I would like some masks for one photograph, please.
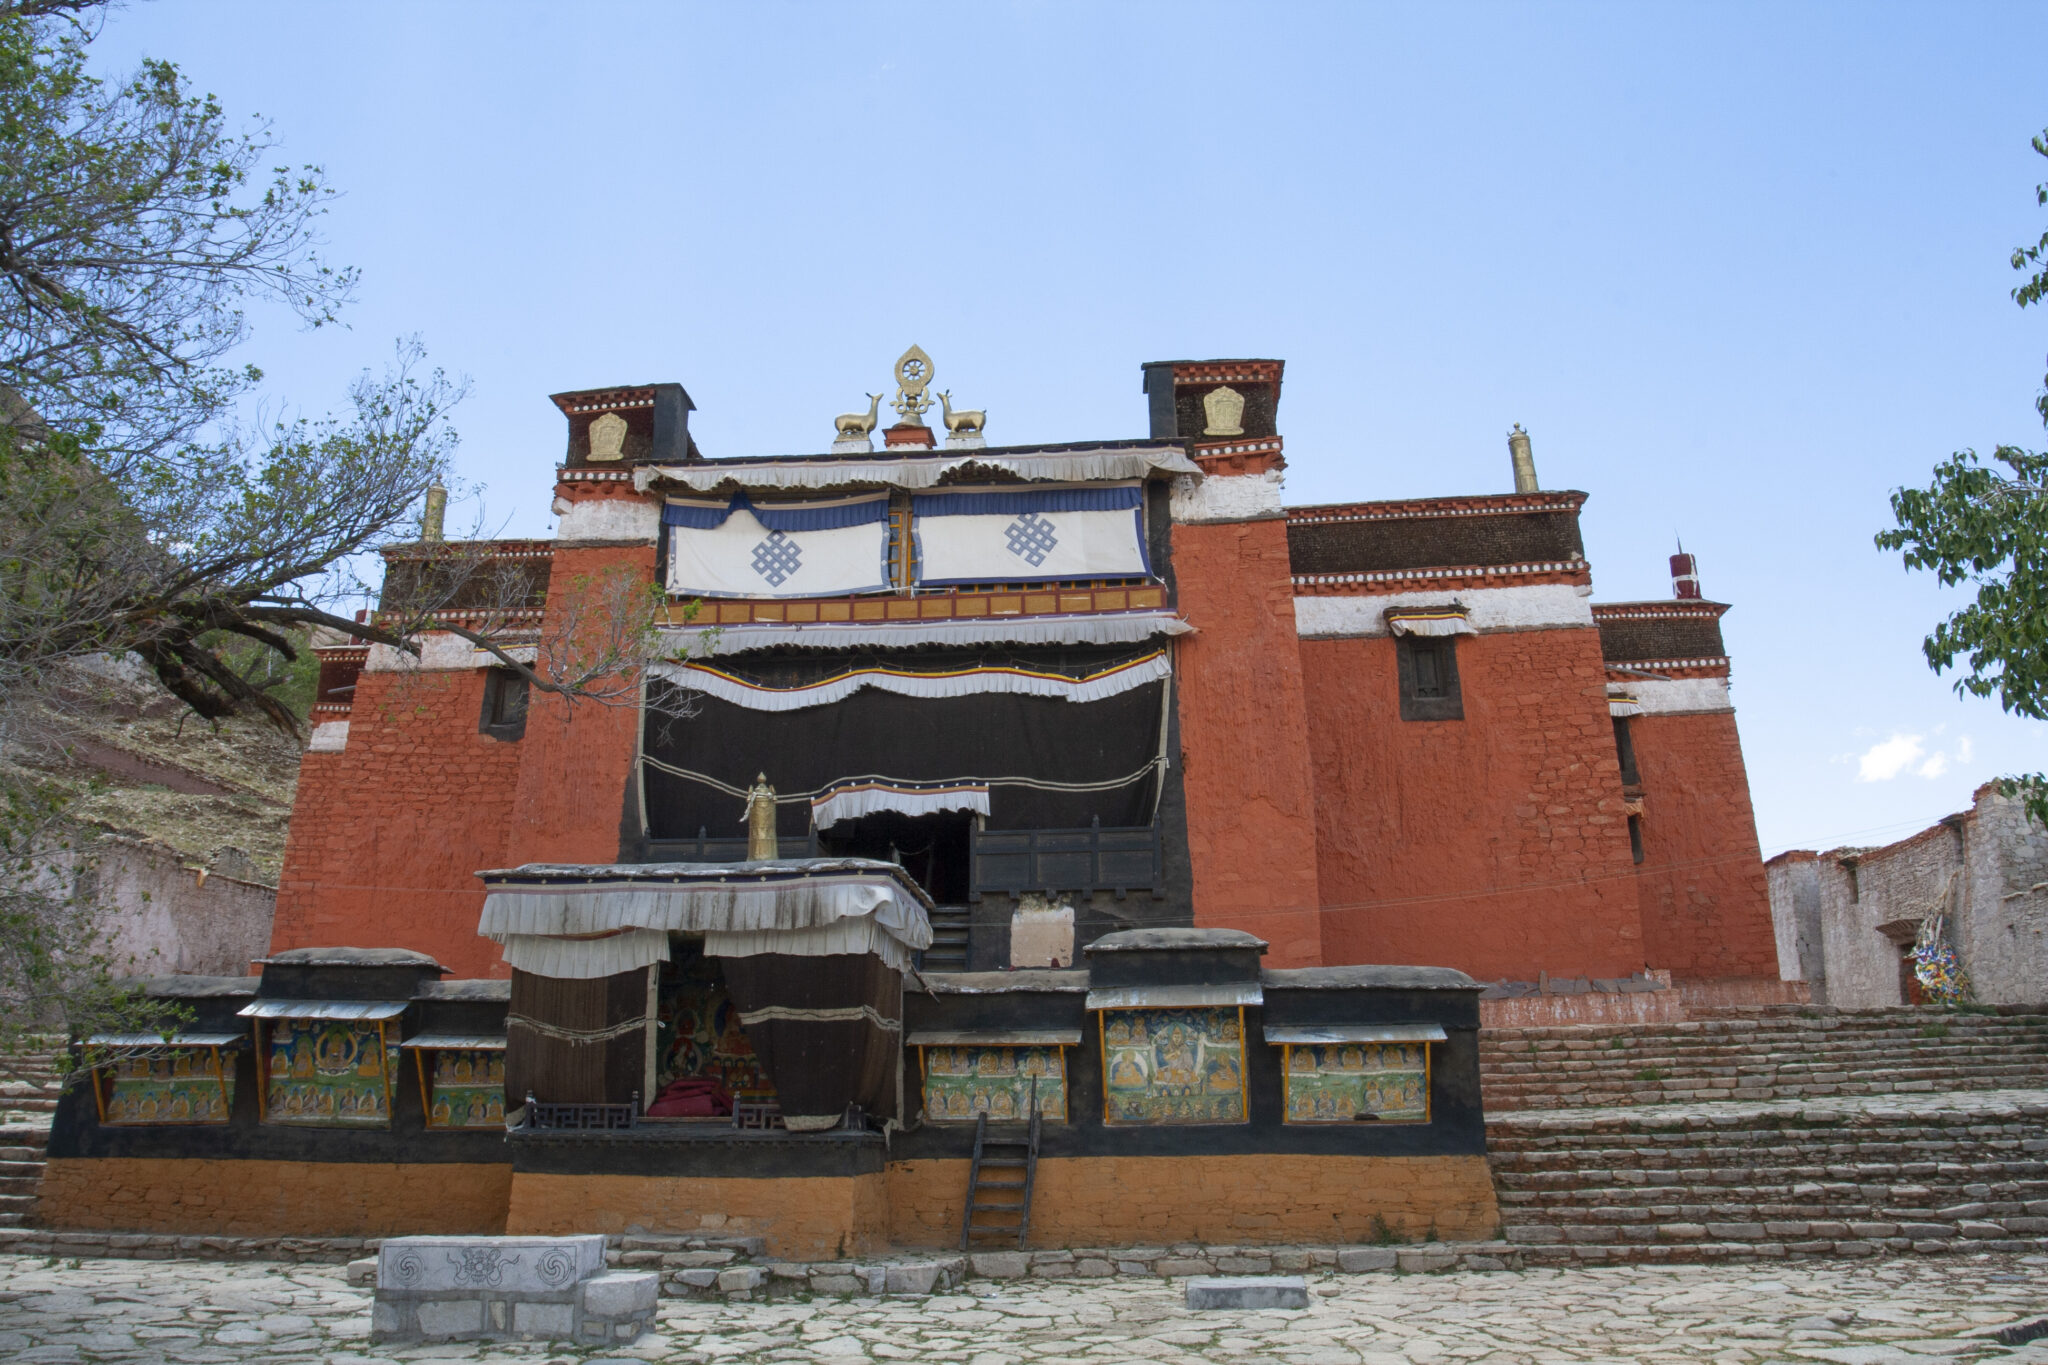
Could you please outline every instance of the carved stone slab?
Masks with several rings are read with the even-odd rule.
[[[377,1269],[377,1289],[418,1293],[459,1291],[504,1296],[563,1293],[605,1270],[605,1240],[600,1234],[555,1237],[415,1236],[389,1239],[380,1246]]]

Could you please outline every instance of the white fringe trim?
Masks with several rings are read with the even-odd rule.
[[[932,932],[924,909],[889,876],[861,873],[747,885],[739,882],[748,869],[762,864],[732,864],[732,880],[677,884],[635,884],[622,878],[617,886],[594,885],[562,888],[514,885],[490,886],[477,933],[504,944],[514,935],[592,935],[625,928],[695,933],[744,933],[811,929],[869,916],[881,930],[915,950],[929,946]]]
[[[528,934],[508,935],[503,940],[503,958],[513,969],[554,979],[591,979],[610,976],[670,959],[668,933],[659,930],[629,929],[599,938],[575,938]]]
[[[809,1022],[864,1022],[885,1031],[901,1032],[902,1021],[885,1017],[869,1005],[847,1007],[814,1009],[786,1006],[769,1006],[758,1010],[740,1012],[740,1022],[745,1025],[781,1020]]]
[[[912,648],[930,646],[994,644],[1132,644],[1158,636],[1177,636],[1192,633],[1195,628],[1169,611],[888,624],[874,623],[760,624],[660,631],[664,653],[672,658],[687,655],[727,655],[786,646],[817,648]]]
[[[912,950],[903,942],[878,927],[871,919],[861,918],[805,930],[756,933],[711,932],[704,936],[704,950],[707,956],[736,958],[770,954],[801,956],[837,956],[863,954],[879,957],[884,964],[902,973],[913,969]]]
[[[1609,697],[1609,713],[1612,718],[1629,718],[1644,714],[1644,708],[1635,698],[1625,697]]]
[[[991,668],[944,676],[893,673],[880,669],[863,669],[813,686],[785,690],[756,687],[703,665],[667,663],[650,664],[650,672],[670,682],[749,709],[779,712],[837,703],[866,686],[906,696],[931,699],[990,693],[1005,693],[1059,698],[1074,703],[1093,702],[1165,679],[1171,674],[1171,664],[1163,651],[1091,678],[1075,680]]]
[[[1460,635],[1476,635],[1478,631],[1465,616],[1424,618],[1407,617],[1388,612],[1387,624],[1392,634],[1428,637],[1442,637]]]
[[[1202,471],[1179,449],[997,454],[984,451],[937,458],[817,461],[782,463],[771,461],[697,464],[681,466],[642,466],[634,469],[634,489],[644,493],[658,482],[708,492],[728,484],[750,489],[831,488],[862,484],[914,489],[932,488],[955,471],[977,468],[1004,471],[1032,481],[1099,481],[1144,478],[1154,471],[1202,478]]]
[[[831,793],[813,801],[813,824],[821,830],[842,822],[857,819],[869,814],[886,811],[915,816],[950,811],[966,811],[986,816],[991,812],[988,787],[961,786],[938,791],[921,791],[878,785]]]

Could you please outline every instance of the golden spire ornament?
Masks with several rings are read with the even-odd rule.
[[[898,394],[891,406],[901,416],[903,426],[924,426],[923,415],[932,404],[925,392],[933,377],[935,368],[928,354],[913,344],[896,362],[895,372],[899,383]]]

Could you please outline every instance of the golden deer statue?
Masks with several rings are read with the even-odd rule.
[[[950,435],[955,436],[982,435],[985,423],[985,412],[977,410],[962,410],[957,412],[950,407],[950,391],[944,391],[939,394],[944,423]]]
[[[878,412],[881,394],[867,394],[871,401],[866,414],[852,413],[841,415],[835,418],[835,430],[837,439],[865,439],[870,437],[878,421]]]

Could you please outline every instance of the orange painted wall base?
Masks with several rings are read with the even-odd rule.
[[[883,1172],[849,1176],[748,1178],[519,1173],[513,1178],[506,1227],[510,1234],[677,1233],[764,1237],[769,1255],[798,1260],[826,1260],[880,1252],[888,1241],[888,1186]]]
[[[1033,1200],[1030,1245],[1044,1247],[1097,1246],[1198,1242],[1221,1244],[1348,1243],[1369,1240],[1378,1230],[1375,1217],[1406,1238],[1483,1239],[1497,1235],[1499,1215],[1489,1168],[1484,1156],[1387,1157],[1252,1154],[1040,1159]],[[957,1245],[969,1164],[966,1160],[896,1162],[888,1168],[892,1241],[900,1247],[941,1247]]]
[[[512,1174],[511,1164],[363,1163],[196,1158],[78,1158],[50,1160],[43,1175],[36,1221],[53,1228],[237,1236],[394,1236],[416,1234],[502,1234]]]
[[[57,1228],[250,1236],[385,1236],[415,1234],[689,1233],[763,1237],[770,1255],[794,1260],[826,1260],[874,1254],[896,1247],[944,1247],[956,1244],[968,1172],[966,1160],[900,1161],[879,1172],[851,1176],[735,1178],[514,1173],[509,1165],[310,1163],[251,1160],[122,1158],[53,1160],[45,1173],[39,1223]],[[1485,1157],[1370,1157],[1257,1154],[1222,1156],[1047,1158],[1039,1164],[1030,1240],[1035,1247],[1106,1246],[1188,1241],[1251,1244],[1356,1242],[1372,1238],[1383,1224],[1405,1237],[1486,1238],[1495,1235],[1500,1218]]]

